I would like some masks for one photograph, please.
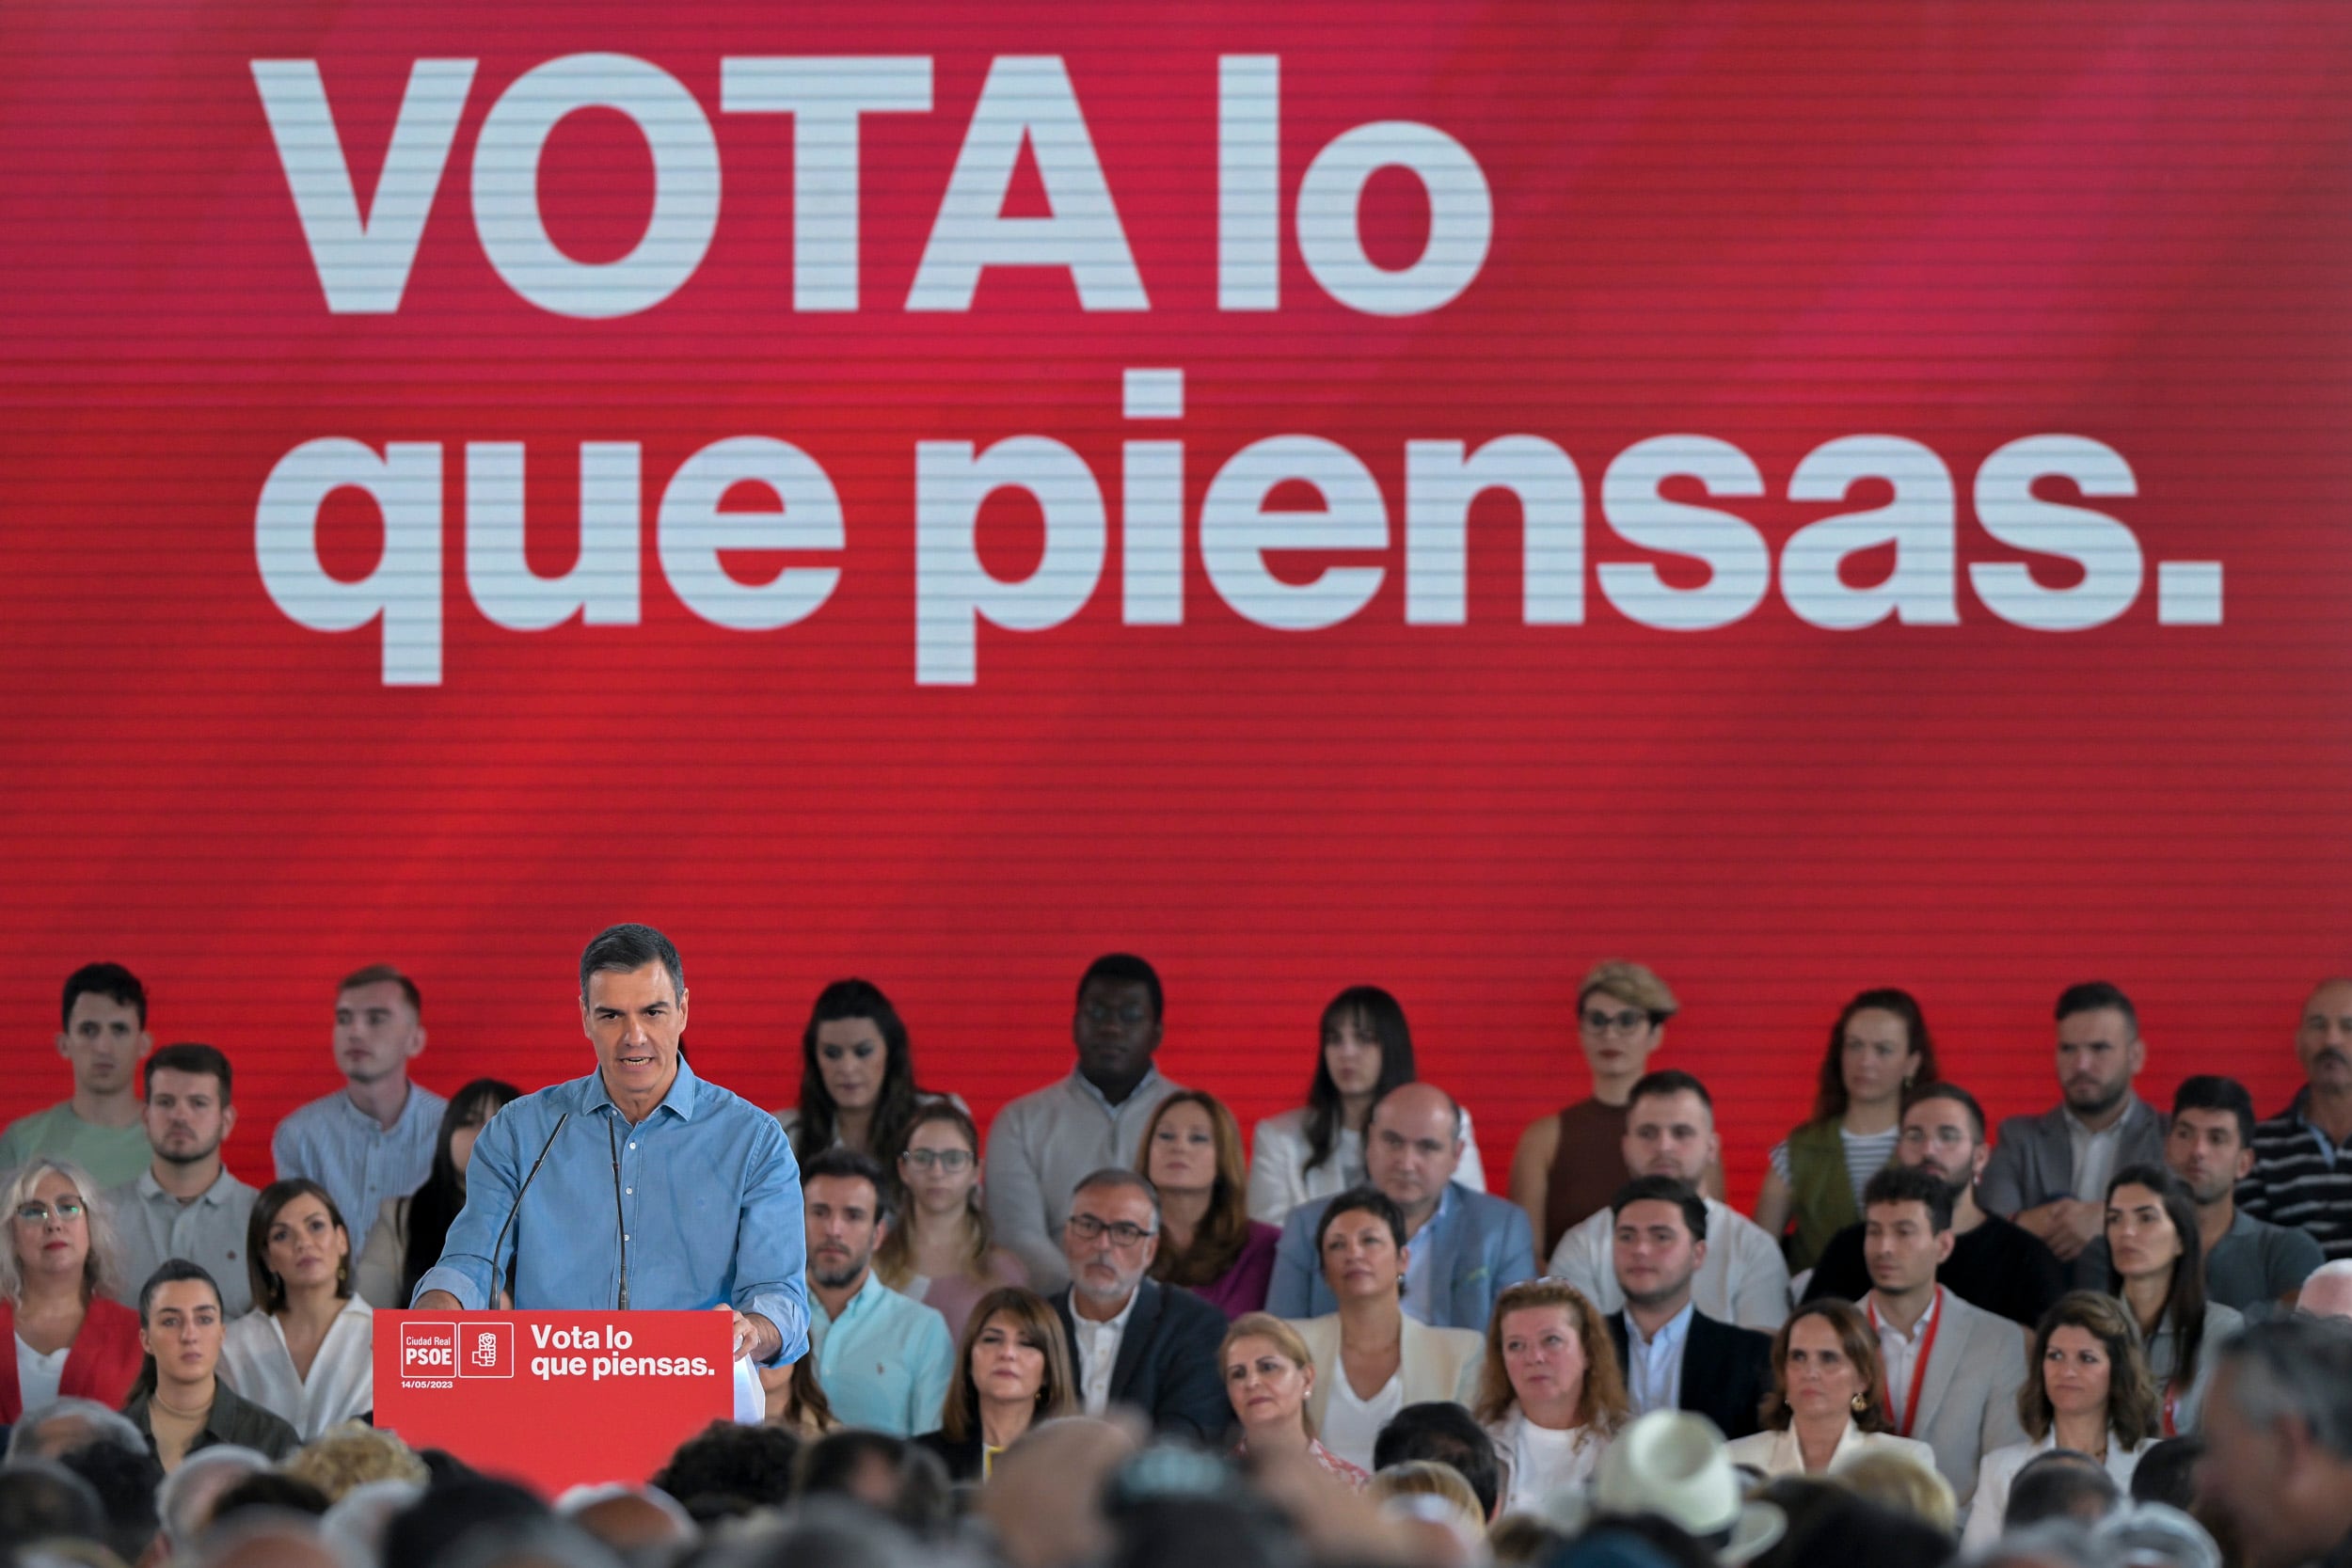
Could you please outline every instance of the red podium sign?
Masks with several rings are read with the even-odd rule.
[[[731,1317],[720,1311],[491,1311],[462,1313],[384,1311],[374,1318],[375,1421],[417,1448],[441,1448],[483,1471],[525,1481],[551,1494],[576,1482],[644,1481],[685,1438],[733,1411]]]

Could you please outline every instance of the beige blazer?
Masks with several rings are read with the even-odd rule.
[[[1468,1405],[1473,1401],[1484,1361],[1486,1336],[1474,1330],[1427,1326],[1406,1315],[1400,1342],[1400,1369],[1405,1402],[1451,1402]],[[1291,1323],[1307,1345],[1315,1370],[1315,1385],[1307,1408],[1319,1429],[1325,1420],[1327,1391],[1344,1373],[1341,1356],[1341,1317],[1336,1313]]]
[[[1731,1463],[1757,1469],[1768,1479],[1804,1474],[1802,1453],[1795,1432],[1764,1431],[1731,1442],[1726,1449]],[[1850,1420],[1832,1456],[1828,1468],[1831,1473],[1865,1452],[1890,1451],[1905,1455],[1929,1472],[1936,1472],[1936,1451],[1924,1442],[1886,1433],[1865,1433]]]

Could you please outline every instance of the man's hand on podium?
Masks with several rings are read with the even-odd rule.
[[[728,1306],[718,1309],[729,1311],[732,1318],[734,1357],[739,1360],[747,1356],[755,1364],[764,1364],[781,1350],[782,1343],[780,1331],[763,1315],[745,1315]]]
[[[452,1292],[437,1290],[425,1293],[415,1301],[411,1309],[421,1311],[440,1311],[454,1312],[462,1310],[461,1303]]]

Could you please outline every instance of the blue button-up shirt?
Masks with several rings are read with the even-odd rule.
[[[1452,1196],[1453,1184],[1449,1181],[1441,1194],[1439,1204],[1417,1234],[1409,1238],[1402,1310],[1422,1323],[1443,1324],[1446,1321],[1432,1294],[1447,1282],[1433,1280],[1434,1263],[1439,1250],[1438,1242],[1456,1213]]]
[[[1625,1319],[1628,1341],[1627,1388],[1631,1410],[1635,1416],[1679,1408],[1682,1362],[1695,1304],[1686,1303],[1685,1307],[1660,1327],[1656,1335],[1645,1340],[1629,1310]]]
[[[386,1129],[341,1090],[305,1105],[284,1117],[272,1138],[277,1179],[306,1178],[316,1181],[330,1194],[347,1228],[354,1260],[360,1256],[385,1200],[411,1196],[428,1179],[447,1101],[411,1081],[405,1102],[392,1126]]]
[[[483,1309],[512,1259],[515,1307],[523,1309],[596,1309],[618,1304],[624,1237],[632,1309],[702,1309],[723,1305],[767,1318],[782,1335],[781,1363],[801,1357],[808,1345],[803,1218],[798,1166],[775,1117],[740,1097],[699,1079],[682,1056],[670,1092],[634,1127],[613,1103],[599,1072],[542,1090],[501,1108],[480,1133],[469,1164],[466,1207],[451,1226],[439,1262],[419,1281],[418,1291],[447,1291],[468,1310]],[[544,1147],[547,1158],[517,1204],[516,1196]],[[500,1256],[492,1256],[510,1213],[515,1216]]]

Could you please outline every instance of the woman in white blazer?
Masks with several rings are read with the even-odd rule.
[[[1486,1338],[1475,1330],[1426,1326],[1402,1312],[1406,1255],[1405,1220],[1395,1203],[1375,1188],[1359,1188],[1338,1195],[1321,1219],[1315,1239],[1327,1279],[1339,1304],[1338,1312],[1295,1323],[1316,1370],[1308,1408],[1320,1441],[1333,1453],[1369,1472],[1377,1431],[1405,1405],[1434,1401],[1470,1403],[1484,1363]]]
[[[2094,1291],[2074,1291],[2063,1297],[2045,1313],[2035,1330],[2027,1378],[2018,1396],[2018,1415],[2030,1440],[1995,1449],[1984,1455],[1962,1540],[1969,1553],[1990,1545],[2000,1537],[2012,1484],[2022,1468],[2037,1456],[2060,1448],[2086,1454],[2101,1463],[2125,1492],[2158,1418],[2158,1394],[2134,1322],[2117,1298]]]
[[[1373,1103],[1391,1087],[1416,1080],[1417,1072],[1409,1028],[1396,998],[1376,987],[1354,987],[1341,992],[1326,1008],[1321,1022],[1319,1054],[1306,1106],[1263,1119],[1254,1127],[1246,1202],[1250,1218],[1279,1226],[1298,1204],[1331,1196],[1365,1180],[1366,1168],[1362,1139]],[[1485,1191],[1485,1174],[1468,1111],[1460,1117],[1461,1153],[1453,1180],[1475,1191]]]
[[[1865,1452],[1888,1451],[1901,1454],[1934,1474],[1934,1451],[1928,1444],[1886,1433],[1882,1396],[1883,1374],[1875,1334],[1864,1315],[1849,1302],[1829,1298],[1803,1305],[1780,1329],[1772,1345],[1773,1391],[1766,1402],[1765,1430],[1727,1445],[1732,1463],[1751,1467],[1769,1478],[1827,1473]]]
[[[1483,1369],[1472,1411],[1493,1439],[1505,1470],[1502,1512],[1538,1512],[1552,1493],[1586,1486],[1618,1430],[1630,1418],[1630,1404],[1611,1333],[1597,1308],[1578,1289],[1559,1279],[1544,1278],[1509,1286],[1498,1297],[1486,1334]]]
[[[351,1244],[344,1220],[324,1187],[304,1179],[274,1182],[258,1196],[248,1223],[246,1255],[255,1310],[229,1324],[224,1338],[218,1370],[237,1394],[286,1419],[305,1442],[373,1409],[373,1312],[353,1291]]]

